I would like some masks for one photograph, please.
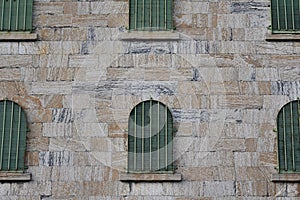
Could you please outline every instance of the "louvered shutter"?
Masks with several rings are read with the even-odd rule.
[[[271,11],[272,29],[273,33],[295,33],[300,31],[300,1],[298,0],[271,0]]]
[[[32,14],[33,0],[0,0],[0,31],[31,31],[32,29]]]
[[[299,120],[300,120],[299,116],[300,112],[299,113],[300,105],[299,100],[288,103],[284,106],[280,111],[277,118],[278,138],[278,148],[279,170],[280,173],[291,173],[300,172],[300,141]]]
[[[129,25],[129,29],[132,30],[171,30],[173,26],[172,25],[172,0],[130,0],[129,3],[129,10],[130,8],[129,17],[130,18]]]
[[[129,119],[128,140],[128,171],[131,172],[155,173],[164,172],[173,172],[173,119],[170,110],[163,104],[157,101],[149,100],[151,101],[146,101],[139,104],[131,111]]]
[[[24,161],[26,145],[26,138],[27,126],[26,117],[24,112],[20,106],[12,101],[5,100],[0,102],[0,171],[23,171],[25,168],[25,163]]]

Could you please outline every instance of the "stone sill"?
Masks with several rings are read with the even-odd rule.
[[[7,181],[30,181],[31,179],[31,174],[29,173],[12,173],[6,172],[8,173],[2,172],[0,174],[0,182]]]
[[[178,173],[174,174],[140,174],[134,173],[136,174],[125,173],[121,173],[120,176],[120,181],[129,182],[127,181],[140,182],[178,182],[182,180],[182,178],[181,174]]]
[[[268,35],[267,33],[266,40],[267,41],[283,41],[281,42],[290,41],[300,41],[300,34],[273,34],[269,33]]]
[[[0,41],[32,41],[37,40],[37,35],[36,33],[22,32],[0,32]]]
[[[120,38],[120,40],[129,41],[141,40],[156,41],[163,41],[176,40],[180,40],[180,36],[179,33],[170,31],[130,31],[132,32],[127,32],[122,34]]]
[[[296,174],[295,173],[291,174],[272,174],[272,176],[271,181],[274,182],[300,182],[300,174]]]

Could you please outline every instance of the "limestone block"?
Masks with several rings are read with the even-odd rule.
[[[8,196],[10,193],[10,188],[11,188],[10,184],[6,183],[2,183],[0,189],[0,195],[3,196]]]
[[[261,165],[268,166],[276,166],[278,165],[278,161],[277,154],[276,152],[262,152],[261,154],[260,152],[260,156],[259,160]]]
[[[32,85],[30,93],[33,94],[47,94],[45,95],[54,94],[71,94],[72,87],[71,89],[72,84],[71,83],[61,82],[50,82],[44,83],[40,82],[42,83],[32,83]]]
[[[68,23],[68,25],[72,24],[72,26],[77,27],[85,27],[94,26],[107,27],[108,24],[107,21],[104,16],[94,15],[81,15],[72,18],[72,22]],[[99,17],[94,17],[97,16]]]
[[[204,196],[209,197],[218,197],[229,196],[233,196],[235,195],[234,188],[234,181],[224,181],[220,182],[206,181],[203,186]]]
[[[256,152],[257,150],[257,138],[247,138],[245,141],[246,148],[246,152]]]
[[[217,174],[216,168],[214,167],[190,167],[188,168],[180,168],[179,171],[181,173],[184,180],[195,181],[213,181],[215,178]]]
[[[254,152],[235,152],[234,155],[235,165],[238,166],[255,166],[259,165],[259,159],[260,153]]]
[[[99,62],[98,60],[98,56],[96,55],[70,55],[69,58],[69,67],[98,67]]]
[[[21,69],[19,68],[0,68],[0,81],[21,81]]]
[[[220,97],[218,101],[218,105],[222,108],[240,108],[255,109],[262,108],[263,104],[263,100],[262,96],[259,96],[257,95],[250,98],[247,96],[228,95],[227,95],[226,97]]]
[[[294,82],[288,81],[278,81],[276,82],[272,82],[272,94],[275,95],[284,95],[293,96],[297,96],[298,93],[299,95],[300,82],[298,81]]]
[[[300,80],[300,71],[299,67],[292,66],[294,67],[289,67],[279,68],[279,73],[278,71],[280,79],[280,80],[285,81],[296,81]]]
[[[258,138],[259,136],[259,132],[257,130],[259,129],[259,125],[257,124],[250,124],[242,123],[244,124],[240,124],[236,127],[238,128],[237,131],[237,135],[235,135],[239,138]]]
[[[47,151],[48,149],[49,142],[49,138],[45,137],[34,137],[36,138],[32,138],[28,140],[27,141],[27,145],[26,150],[31,151]],[[32,156],[34,156],[33,154]]]
[[[69,166],[73,164],[73,152],[65,151],[59,151],[57,152],[40,152],[39,157],[40,165],[43,166]]]
[[[222,150],[225,151],[231,150],[234,151],[245,151],[246,148],[245,143],[245,139],[220,139],[216,145],[213,149],[215,150],[222,151]]]
[[[268,188],[267,181],[244,181],[240,182],[237,182],[237,195],[240,196],[267,196],[268,192]]]
[[[256,71],[256,80],[259,81],[275,81],[279,80],[278,72],[276,68],[257,68]]]
[[[128,3],[120,1],[107,2],[103,1],[105,2],[92,2],[91,5],[91,13],[94,14],[105,14],[103,15],[114,13],[112,14],[121,13],[127,13],[128,15]]]
[[[40,97],[42,106],[44,108],[62,108],[63,106],[63,100],[64,96],[62,95],[58,95],[55,94],[51,95],[42,95],[44,96]]]
[[[54,27],[59,27],[70,26],[71,23],[72,25],[73,20],[72,15],[68,14],[58,14],[56,15],[47,15],[47,21],[46,19],[47,26]],[[43,25],[45,24],[40,24]]]
[[[279,43],[278,43],[261,42],[256,44],[256,48],[257,54],[279,54],[284,55],[293,54],[294,52],[293,48],[292,43],[287,43],[286,45],[282,45]]]
[[[44,166],[29,166],[31,167],[27,170],[31,173],[32,177],[32,179],[37,181],[39,182],[43,182],[50,181],[51,179],[51,171],[50,167]]]
[[[83,141],[79,138],[68,139],[56,138],[50,138],[49,141],[49,145],[48,147],[50,151],[64,151],[64,150],[77,152],[78,151],[86,151],[90,150],[89,145],[86,141],[83,140]]]
[[[74,125],[71,123],[44,123],[43,126],[43,136],[50,137],[62,137],[69,138],[73,136],[74,136],[76,130],[73,129],[75,128]]]
[[[276,139],[274,138],[267,138],[259,137],[258,140],[258,152],[274,152],[274,151],[276,148]]]
[[[0,58],[3,62],[0,63],[0,67],[26,67],[31,65],[33,61],[33,56],[31,55],[0,55]]]
[[[18,43],[8,42],[1,42],[0,53],[0,55],[11,55],[18,54],[19,46],[18,48]]]

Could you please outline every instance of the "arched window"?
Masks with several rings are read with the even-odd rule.
[[[26,145],[26,141],[27,123],[25,114],[21,107],[17,104],[11,101],[7,100],[2,100],[0,103],[0,171],[6,171],[10,172],[23,171],[25,168],[25,163],[24,161]]]
[[[300,100],[296,100],[288,103],[282,107],[278,114],[277,118],[278,140],[278,149],[279,171],[281,173],[300,173],[300,131],[299,127],[300,115]]]
[[[129,29],[132,30],[170,30],[173,28],[172,23],[172,7],[173,5],[172,0],[129,0]]]
[[[150,173],[173,172],[173,118],[171,113],[167,106],[155,100],[149,100],[140,103],[134,107],[130,114],[128,127],[128,172],[138,173],[136,172]]]

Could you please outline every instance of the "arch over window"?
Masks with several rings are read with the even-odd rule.
[[[24,156],[25,157],[26,142],[27,122],[25,114],[21,107],[17,104],[11,101],[7,100],[2,100],[0,103],[0,171],[9,171],[13,172],[18,171],[23,171],[25,168]]]
[[[129,0],[129,29],[132,30],[171,30],[172,28],[172,9],[173,5],[172,0]]]
[[[300,122],[300,100],[296,100],[288,103],[282,107],[278,114],[277,118],[278,140],[278,150],[279,172],[282,173],[300,173],[300,130],[299,126]]]
[[[173,118],[171,113],[167,106],[155,100],[149,100],[140,103],[134,107],[130,114],[128,128],[128,172],[136,172],[150,173],[173,172]]]

